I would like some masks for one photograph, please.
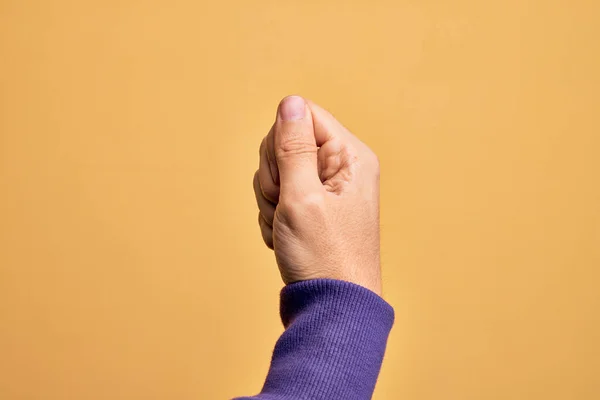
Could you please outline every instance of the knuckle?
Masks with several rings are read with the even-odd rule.
[[[375,167],[379,167],[379,158],[376,153],[369,148],[367,148],[366,155],[365,157],[369,164]]]
[[[372,153],[372,161],[375,168],[380,169],[380,160],[376,153]]]
[[[260,174],[258,169],[254,174],[252,182],[253,187],[255,194],[257,194],[262,191],[260,180]]]
[[[369,149],[367,150],[365,157],[365,164],[369,166],[370,169],[378,176],[380,172],[380,160],[376,153]]]
[[[310,193],[302,196],[297,200],[298,206],[306,210],[315,211],[323,211],[325,207],[325,200],[324,196],[320,193]]]
[[[379,157],[375,154],[373,152],[373,159],[372,161],[374,170],[378,176],[380,173],[380,162]]]
[[[256,169],[258,170],[254,171],[254,176],[252,178],[252,184],[255,188],[256,187],[256,183],[259,182],[259,178],[258,171],[260,170]]]
[[[259,155],[260,155],[266,150],[267,142],[267,137],[265,136],[262,140],[259,147]]]
[[[274,218],[274,209],[270,207],[263,207],[260,211],[263,219],[269,226],[273,226]]]
[[[266,185],[266,187],[261,186],[261,191],[264,198],[266,199],[270,202],[275,204],[277,201],[279,194],[279,190],[276,186],[272,185]]]
[[[278,148],[276,150],[276,156],[280,158],[284,157],[301,155],[308,154],[317,154],[317,148],[314,139],[308,138],[300,133],[291,132],[287,134],[280,140]]]
[[[255,174],[254,182],[254,186],[255,190],[259,192],[263,197],[272,203],[277,203],[279,195],[279,186],[275,185],[272,180],[270,175],[270,171],[265,172],[265,171],[258,170]]]
[[[267,226],[260,215],[259,216],[259,222],[261,233],[262,238],[265,244],[268,248],[273,249],[273,232],[271,227]]]
[[[326,206],[326,200],[322,193],[308,193],[303,195],[285,199],[280,205],[282,213],[291,222],[301,221],[307,219],[316,219],[325,214]]]

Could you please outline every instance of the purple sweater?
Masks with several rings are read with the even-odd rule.
[[[349,282],[319,279],[295,283],[284,287],[281,293],[280,311],[285,330],[275,345],[270,368],[261,393],[253,397],[242,397],[237,400],[362,400],[371,399],[384,355],[387,339],[394,320],[394,312],[391,306],[372,291]]]

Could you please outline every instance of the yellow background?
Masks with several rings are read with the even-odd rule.
[[[278,99],[292,92],[307,96],[327,108],[377,152],[382,162],[382,222],[385,295],[398,314],[374,399],[600,399],[600,77],[600,4],[596,1],[431,1],[65,1],[0,1],[0,400],[58,399],[220,399],[257,393],[266,373],[273,344],[280,333],[277,297],[281,284],[271,252],[262,245],[250,181],[258,162],[258,144],[273,120]]]

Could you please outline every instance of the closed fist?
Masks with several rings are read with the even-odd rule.
[[[254,178],[254,188],[259,209],[259,224],[265,244],[273,250],[284,283],[323,278],[343,280],[361,285],[377,293],[381,294],[379,216],[379,166],[377,157],[368,147],[354,136],[329,113],[315,104],[297,96],[291,96],[283,99],[279,105],[275,123],[260,145],[260,164]]]

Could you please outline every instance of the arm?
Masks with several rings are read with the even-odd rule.
[[[286,329],[276,344],[269,373],[260,395],[243,399],[285,400],[301,399],[354,400],[371,399],[384,354],[387,339],[394,317],[393,309],[376,294],[360,286],[347,282],[331,280],[313,280],[287,285],[281,293],[281,315]]]
[[[393,309],[381,297],[381,280],[379,256],[379,168],[377,159],[370,149],[360,141],[323,109],[297,96],[285,98],[280,104],[275,123],[261,144],[259,169],[255,175],[254,187],[259,209],[259,222],[263,238],[269,248],[274,249],[277,263],[286,286],[281,292],[281,318],[286,329],[276,344],[267,379],[260,394],[246,399],[281,400],[295,399],[360,400],[371,398],[384,355],[387,338],[394,319]]]

